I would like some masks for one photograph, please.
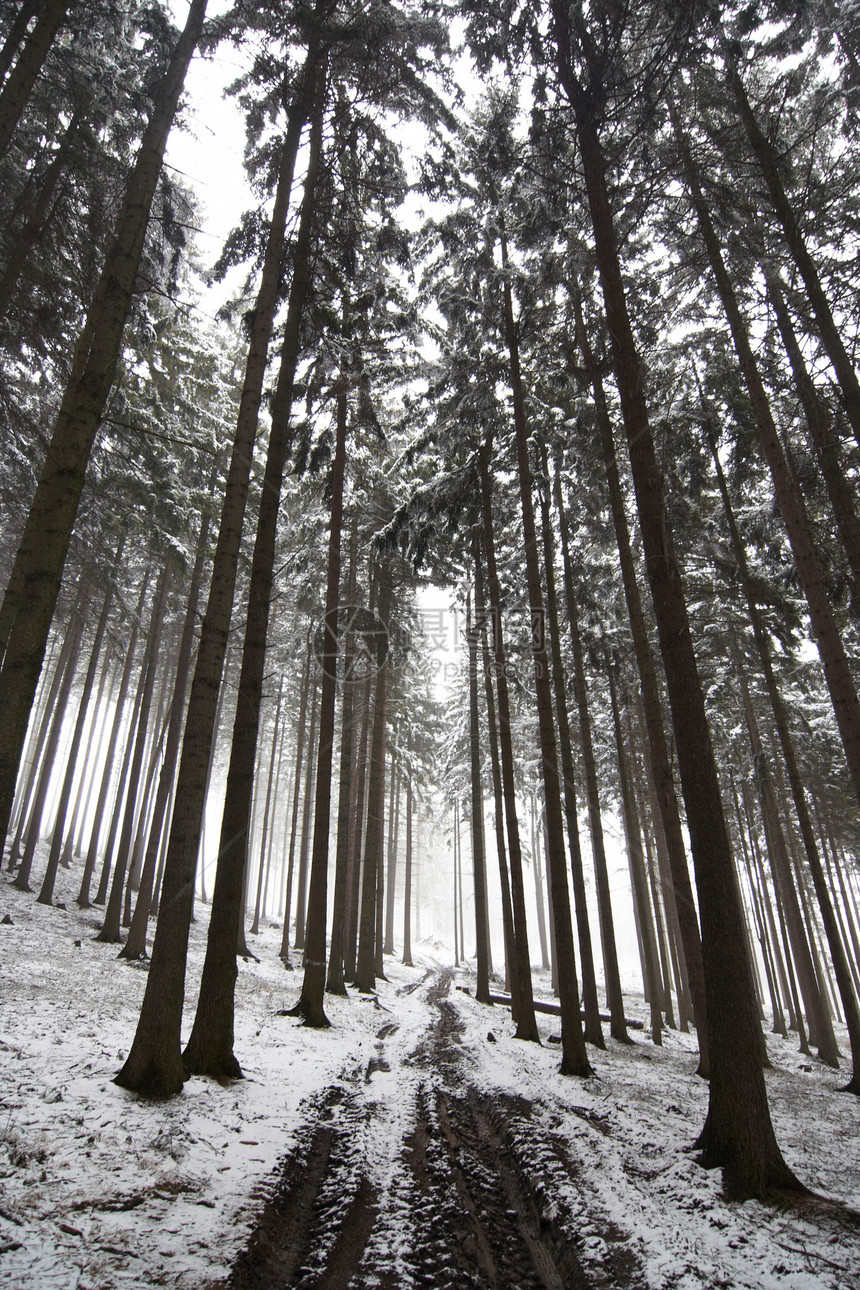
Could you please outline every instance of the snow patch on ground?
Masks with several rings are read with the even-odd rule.
[[[239,963],[235,1049],[247,1078],[225,1087],[206,1079],[190,1079],[181,1097],[160,1104],[143,1101],[112,1083],[132,1040],[147,969],[116,958],[116,948],[94,942],[100,910],[78,911],[73,902],[78,880],[61,870],[57,897],[68,909],[47,908],[2,883],[0,909],[13,923],[0,926],[0,1286],[66,1290],[114,1290],[159,1286],[196,1290],[225,1276],[305,1119],[307,1100],[340,1083],[346,1091],[360,1081],[380,1113],[361,1124],[364,1160],[376,1194],[387,1199],[371,1242],[385,1241],[392,1267],[407,1242],[410,1216],[402,1197],[392,1194],[405,1139],[412,1130],[418,1073],[409,1062],[437,1015],[421,985],[438,963],[428,945],[421,966],[409,969],[389,959],[378,997],[327,998],[331,1030],[314,1031],[276,1013],[296,1001],[301,973],[285,971],[278,958],[281,930],[267,926],[252,943],[260,962]],[[633,1049],[607,1041],[608,1051],[590,1053],[596,1074],[587,1082],[560,1076],[558,1048],[547,1041],[559,1023],[541,1016],[543,1047],[516,1042],[506,1010],[479,1006],[468,993],[453,990],[448,997],[461,1018],[464,1071],[478,1089],[531,1102],[530,1118],[510,1129],[521,1160],[576,1245],[586,1272],[630,1262],[654,1290],[707,1290],[719,1286],[769,1290],[854,1290],[860,1287],[860,1230],[814,1209],[784,1211],[723,1200],[719,1174],[701,1170],[688,1150],[703,1125],[707,1088],[695,1075],[695,1038],[668,1031],[661,1050],[640,1033]],[[817,1192],[860,1210],[860,1102],[837,1091],[843,1076],[803,1057],[787,1042],[768,1037],[774,1068],[767,1076],[777,1135],[792,1169]],[[205,908],[191,932],[185,1026],[190,1027],[205,945]],[[627,997],[628,1015],[648,1018],[641,998]],[[461,971],[456,982],[473,989],[473,977]]]

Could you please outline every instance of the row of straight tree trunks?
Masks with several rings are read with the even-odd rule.
[[[738,835],[750,891],[751,925],[760,945],[759,1004],[764,1004],[764,981],[766,981],[775,1029],[785,1032],[784,1012],[788,1015],[789,1028],[800,1031],[800,1042],[806,1052],[810,1042],[821,1049],[823,1039],[815,1030],[816,1019],[821,1024],[809,1002],[809,988],[819,991],[827,1019],[832,1014],[842,1021],[838,999],[827,954],[822,947],[820,926],[811,916],[812,906],[797,861],[796,839],[784,795],[785,787],[780,785],[781,813],[787,819],[795,872],[799,879],[803,909],[801,913],[795,896],[795,932],[786,932],[785,878],[772,860],[776,829],[782,830],[778,819],[768,827],[761,805],[769,799],[774,802],[772,787],[766,796],[759,782],[752,787],[744,782],[742,786],[742,803],[735,804]],[[673,923],[660,893],[672,890],[670,884],[662,885],[656,876],[651,848],[661,849],[660,832],[655,829],[646,809],[639,767],[645,760],[642,747],[634,737],[634,728],[628,704],[626,746],[638,772],[636,805],[631,805],[631,783],[625,784],[624,830],[631,869],[637,936],[643,958],[643,974],[646,996],[652,1006],[652,1034],[659,1043],[659,1013],[665,1013],[668,1024],[673,1024],[671,997],[670,970],[675,972],[674,987],[681,1007],[685,997],[682,972],[683,950],[676,935],[667,934]],[[276,873],[272,878],[272,888],[285,887],[288,841],[295,855],[297,834],[304,842],[298,845],[298,869],[306,871],[308,861],[307,846],[312,814],[297,801],[300,810],[291,829],[287,827],[292,811],[285,808],[280,828],[269,822],[268,811],[264,812],[260,827],[264,838],[251,836],[249,849],[252,856],[260,846],[254,882],[259,896],[254,903],[254,923],[258,928],[262,910],[260,898],[264,877],[280,855],[284,871],[283,880]],[[128,794],[125,806],[120,786],[115,786],[112,819],[116,827],[121,819],[135,818],[135,807],[140,807],[135,854],[139,855],[146,834],[147,820],[146,806],[151,793],[153,774],[143,774],[144,756],[140,754],[135,778],[140,792]],[[839,858],[833,863],[830,859],[830,842],[823,838],[820,843],[827,854],[831,878],[838,885],[830,893],[834,908],[838,910],[845,942],[853,947],[856,940],[856,914]],[[45,689],[54,691],[54,717],[65,714],[61,678],[69,673],[69,660],[74,657],[72,647],[78,642],[74,619],[80,620],[80,602],[74,609],[69,630],[63,635],[65,649],[58,650],[54,673],[46,672]],[[36,704],[36,716],[44,732],[43,747],[32,747],[30,760],[44,769],[54,769],[49,757],[53,743],[50,732],[56,725],[44,721],[50,710],[47,705]],[[285,742],[276,742],[277,726],[272,731],[273,744],[267,763],[261,756],[260,763],[270,785],[275,775],[281,777]],[[391,804],[400,799],[400,793],[395,798],[396,776],[389,775],[390,793],[389,803],[388,878],[393,876],[392,860],[396,852],[396,813]],[[44,796],[36,791],[29,806],[32,822],[22,829],[24,835],[35,840],[46,825],[39,817],[45,808]],[[812,950],[814,979],[804,986],[798,964],[797,935],[808,937],[807,958]],[[532,834],[532,848],[538,904],[538,926],[543,924],[544,900],[540,887],[542,841]],[[140,704],[133,701],[125,744],[126,752],[140,746]],[[462,873],[465,866],[458,855],[455,870],[461,887],[456,899],[460,913],[459,943],[464,946]],[[132,865],[124,902],[120,899],[122,888],[118,886],[117,909],[122,905],[125,909],[124,921],[127,926],[131,894],[136,886]],[[297,930],[304,925],[305,908],[301,893],[305,886],[300,877],[298,882],[299,900],[295,920]],[[619,767],[625,763],[625,736],[621,735],[620,716],[616,731]],[[742,684],[747,721],[756,729],[748,689]],[[105,650],[103,683],[114,669],[113,650]],[[57,844],[58,811],[53,826],[48,825],[48,836]],[[751,751],[759,766],[763,756],[760,743],[756,742]],[[109,863],[102,865],[105,891],[111,876],[111,868]],[[660,976],[657,980],[655,952],[659,940],[661,955]],[[314,751],[314,716],[312,704],[309,750]],[[156,740],[163,716],[152,723],[151,738]],[[28,774],[22,786],[22,798],[34,785]],[[85,791],[85,765],[81,770],[78,794]],[[95,709],[91,715],[91,725],[105,724]],[[308,648],[304,673],[309,677],[312,650]],[[118,928],[113,926],[105,939],[119,940]],[[27,807],[22,801],[19,812],[26,825]],[[98,766],[92,765],[90,778],[95,783]],[[549,966],[546,944],[543,940],[544,965]],[[393,912],[393,892],[389,891],[389,910]],[[150,636],[156,635],[157,621],[150,626]],[[615,667],[607,667],[607,677],[611,680]],[[313,757],[305,758],[306,770],[312,765]],[[264,842],[267,831],[270,835],[268,851]],[[393,931],[393,913],[389,913],[388,922]],[[762,856],[771,859],[766,871]],[[27,869],[19,868],[19,874],[29,876]],[[153,894],[153,903],[157,906],[157,887]],[[82,689],[80,697],[82,707],[86,692]],[[72,750],[67,746],[63,751],[66,758]],[[147,673],[141,668],[141,685]],[[60,839],[72,844],[72,831],[67,839]],[[305,804],[312,799],[305,791]],[[170,679],[166,668],[164,682]],[[55,750],[62,747],[57,739]],[[56,765],[64,764],[61,756]],[[98,687],[104,693],[105,683]],[[780,844],[785,851],[785,839]]]
[[[669,1025],[695,1026],[711,1099],[699,1146],[739,1196],[798,1188],[773,1135],[763,1077],[762,1017],[837,1068],[834,1017],[848,1027],[854,1093],[860,1092],[856,822],[860,785],[860,709],[854,663],[860,587],[856,451],[860,443],[860,386],[847,339],[851,297],[799,192],[780,137],[850,140],[847,90],[838,80],[800,106],[828,129],[805,131],[768,108],[767,78],[786,53],[810,56],[799,29],[762,0],[756,19],[786,21],[779,43],[749,41],[751,14],[725,7],[546,3],[525,13],[501,49],[493,6],[468,5],[468,39],[478,66],[533,60],[550,97],[535,100],[526,142],[514,93],[496,85],[461,130],[432,82],[448,36],[438,20],[401,21],[391,5],[347,18],[323,0],[292,16],[237,10],[231,36],[272,41],[244,87],[268,106],[248,115],[253,150],[270,122],[267,212],[230,239],[221,268],[256,255],[255,297],[226,382],[201,385],[208,352],[173,299],[170,257],[157,245],[175,204],[161,165],[190,60],[204,32],[206,0],[193,0],[181,32],[154,6],[159,61],[127,127],[125,167],[94,146],[115,105],[76,102],[47,129],[42,74],[64,81],[63,60],[86,29],[89,4],[53,1],[4,16],[0,54],[0,160],[15,196],[0,294],[11,481],[30,473],[0,614],[0,822],[16,887],[52,904],[59,867],[80,861],[79,904],[105,906],[99,939],[140,957],[157,911],[141,1020],[118,1081],[141,1094],[172,1095],[190,1073],[241,1076],[232,1036],[236,961],[270,909],[283,919],[282,960],[302,954],[298,1016],[325,1026],[324,991],[373,990],[394,947],[400,811],[405,821],[403,958],[410,959],[420,781],[441,777],[454,811],[455,957],[475,947],[478,999],[490,1004],[489,854],[498,868],[506,973],[518,1038],[537,1042],[528,907],[559,999],[562,1071],[586,1077],[603,1038],[597,960],[612,1039],[628,1043],[607,848],[607,797],[623,842],[652,1041]],[[115,196],[94,239],[76,229],[92,284],[53,267],[57,318],[69,318],[73,345],[26,310],[39,273],[50,283],[60,195],[83,190],[82,138],[94,168],[110,172]],[[456,586],[465,621],[460,679],[444,722],[414,661],[417,573],[431,561],[436,582]],[[438,175],[429,163],[421,183],[454,204],[425,228],[418,253],[397,219],[407,180],[382,120],[393,104],[452,142]],[[667,253],[664,274],[687,304],[691,357],[680,356],[633,228],[639,221]],[[197,885],[212,898],[206,957],[191,1038],[180,1046],[188,938]],[[136,495],[107,465],[121,457],[147,480],[117,530],[87,492],[88,473]],[[791,641],[806,632],[817,646],[822,676],[804,690],[817,718],[805,728],[792,709]],[[443,319],[432,364],[417,358],[423,333],[403,277],[420,253],[418,298]],[[146,36],[130,9],[93,17],[119,61]],[[38,350],[60,393],[47,418],[21,356]],[[753,488],[781,517],[776,534],[758,535],[741,490]],[[220,814],[215,872],[207,875],[203,836],[208,804]],[[711,181],[735,168],[751,189],[746,207]],[[852,37],[840,32],[831,45],[855,67]],[[429,746],[440,722],[450,747],[444,762]],[[515,606],[531,619],[526,642],[512,629]],[[198,419],[211,415],[213,434],[194,439]],[[44,441],[29,442],[26,426],[45,423]]]
[[[761,856],[772,857],[778,820],[768,828],[760,803],[769,800],[775,804],[772,786],[766,797],[759,782],[752,791],[747,783],[743,785],[743,811],[739,816],[736,806],[737,830],[750,884],[751,926],[756,930],[761,948],[761,975],[767,980],[776,1029],[784,1029],[783,1011],[788,1012],[790,1028],[801,1030],[801,1042],[805,1047],[808,1040],[821,1049],[823,1038],[815,1029],[815,998],[810,1005],[810,989],[817,991],[829,1017],[832,1013],[842,1020],[828,956],[821,943],[821,928],[811,916],[812,907],[797,860],[796,837],[784,796],[785,785],[780,785],[781,813],[788,819],[794,870],[800,881],[802,911],[795,898],[793,942],[784,929],[786,911],[785,874],[768,881]],[[672,886],[657,874],[653,852],[663,854],[665,842],[649,813],[653,806],[647,807],[642,783],[647,756],[636,736],[629,701],[626,705],[626,735],[622,735],[620,712],[616,726],[618,761],[625,779],[622,788],[625,800],[623,823],[631,872],[637,937],[643,960],[643,974],[646,996],[652,1006],[652,1028],[655,1040],[659,1042],[659,1014],[664,1013],[669,1024],[674,1024],[671,999],[672,983],[681,1008],[690,1009],[683,969],[684,955],[667,895]],[[288,855],[293,855],[298,870],[294,944],[300,949],[306,910],[306,880],[312,812],[303,808],[313,798],[305,778],[303,806],[301,792],[285,802],[279,826],[270,815],[272,782],[297,771],[302,780],[302,762],[296,757],[287,772],[281,765],[285,755],[286,738],[278,739],[278,727],[272,726],[272,744],[267,758],[262,747],[257,769],[265,771],[266,799],[259,828],[263,836],[250,835],[248,855],[258,855],[250,870],[257,897],[251,902],[256,929],[264,911],[261,901],[264,880],[272,868],[271,890],[286,890]],[[64,676],[71,692],[70,665],[81,652],[78,631],[87,600],[82,592],[66,632],[62,634],[63,648],[57,650],[55,669],[46,671],[44,700],[35,704],[35,725],[42,729],[33,731],[33,745],[27,754],[30,766],[42,767],[39,776],[23,775],[20,802],[16,807],[22,836],[31,841],[31,855],[40,831],[44,832],[45,791],[51,773],[66,764],[65,780],[73,787],[75,778],[68,782],[69,754],[76,749],[60,745],[58,719],[67,714],[68,695],[64,695]],[[161,700],[158,718],[141,726],[141,704],[147,688],[154,689],[156,668],[141,666],[137,697],[130,703],[124,742],[125,752],[118,782],[110,785],[113,806],[108,827],[108,842],[114,845],[123,821],[137,821],[136,842],[132,852],[130,839],[125,848],[139,860],[146,839],[157,749],[164,726],[165,698]],[[119,940],[119,908],[124,909],[123,923],[128,927],[132,893],[137,887],[140,865],[131,864],[127,886],[122,885],[123,866],[114,866],[109,853],[103,856],[100,904],[109,888],[115,892],[113,921],[103,934],[106,939]],[[839,918],[844,939],[853,950],[856,939],[856,913],[840,859],[831,860],[831,843],[825,838],[820,843],[828,858],[828,866],[835,889],[829,895]],[[392,862],[396,852],[396,817],[401,794],[397,791],[397,775],[389,775],[388,850],[388,878],[394,874]],[[78,768],[77,794],[92,797],[95,781],[104,774],[96,762],[89,765],[91,783],[86,784],[87,757],[80,756],[84,764]],[[540,887],[542,841],[532,838],[539,928],[543,925],[544,899]],[[798,936],[804,937],[808,965],[815,977],[798,991]],[[154,601],[145,652],[149,658],[160,634],[161,615],[158,599]],[[55,820],[46,827],[54,849],[73,846],[74,827],[66,838],[56,830],[61,811],[55,805]],[[86,701],[96,674],[91,653],[85,669],[92,684],[81,688],[75,727],[82,715],[87,718]],[[307,747],[310,755],[304,758],[304,776],[312,769],[315,746],[315,699],[312,699]],[[105,695],[109,675],[116,671],[113,647],[104,651],[102,676],[97,689]],[[465,954],[465,932],[462,926],[462,874],[464,866],[458,854],[456,870],[461,888],[456,898],[460,912],[459,942]],[[313,669],[313,649],[309,642],[301,674],[313,691],[310,679]],[[107,713],[94,709],[88,718],[93,729],[105,726]],[[742,682],[747,723],[755,723],[748,691]],[[636,798],[632,796],[634,782],[626,767],[625,746],[636,770]],[[21,886],[28,885],[30,870],[22,864],[16,879]],[[387,924],[393,933],[393,888],[389,890]],[[353,955],[357,929],[354,924],[344,957]],[[752,756],[761,766],[763,754],[758,739],[752,745]],[[162,675],[161,690],[166,689],[172,679],[168,662]],[[358,886],[353,879],[347,891],[347,904],[353,899]],[[129,771],[133,772],[132,792],[125,792],[124,781]],[[160,834],[148,841],[157,856]],[[91,832],[97,837],[103,822],[96,818]],[[606,677],[612,682],[615,666],[607,662]],[[354,811],[348,818],[347,833],[354,832]],[[767,872],[776,876],[780,872],[771,859]],[[122,714],[117,713],[112,724],[122,730]],[[94,644],[104,637],[98,622]],[[546,943],[543,939],[543,962],[548,966]],[[158,889],[156,885],[151,898],[157,908]],[[127,644],[134,652],[135,638],[133,633]],[[690,1017],[682,1012],[682,1024],[689,1024]],[[804,1014],[808,1017],[809,1036],[804,1028]],[[758,981],[760,1005],[762,1001],[762,981]],[[374,883],[375,894],[384,889],[379,883]],[[353,865],[353,875],[360,873],[360,865]],[[145,578],[142,593],[146,592],[149,580]],[[166,579],[161,577],[161,588],[166,588]],[[277,872],[279,856],[282,873]],[[803,1008],[797,1005],[802,996]],[[492,681],[492,668],[487,677]]]

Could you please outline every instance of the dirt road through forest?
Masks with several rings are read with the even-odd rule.
[[[519,1290],[580,1290],[641,1285],[634,1259],[621,1246],[602,1278],[584,1274],[570,1232],[562,1229],[548,1195],[540,1162],[549,1158],[571,1176],[561,1145],[531,1123],[531,1106],[526,1100],[486,1095],[470,1085],[458,1010],[451,998],[452,972],[441,968],[399,991],[401,995],[419,992],[406,1024],[381,1018],[373,1058],[362,1068],[351,1064],[340,1080],[308,1100],[304,1126],[250,1237],[223,1286],[228,1290],[358,1290],[369,1286],[393,1290],[464,1290],[468,1287],[510,1287]],[[611,1250],[613,1233],[602,1232]]]

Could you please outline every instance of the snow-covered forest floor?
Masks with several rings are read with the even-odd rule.
[[[703,1122],[708,1091],[697,1077],[692,1038],[670,1031],[661,1050],[645,1039],[592,1054],[596,1076],[586,1082],[558,1075],[558,1047],[515,1042],[508,1013],[479,1006],[460,986],[471,986],[469,973],[452,973],[422,944],[412,970],[391,959],[377,998],[328,999],[331,1030],[311,1031],[276,1013],[294,1003],[301,976],[279,964],[279,930],[269,927],[253,942],[260,961],[240,964],[236,1050],[248,1078],[227,1087],[193,1078],[172,1102],[148,1104],[111,1083],[133,1035],[146,969],[117,960],[115,948],[93,942],[100,911],[79,912],[73,902],[78,877],[61,872],[60,909],[49,909],[2,883],[0,924],[0,1285],[24,1288],[205,1287],[223,1286],[265,1209],[289,1246],[281,1286],[626,1286],[803,1290],[860,1288],[860,1223],[834,1205],[813,1201],[798,1209],[727,1203],[717,1173],[701,1170],[688,1150]],[[800,1056],[794,1043],[768,1037],[774,1068],[767,1077],[778,1138],[793,1169],[817,1193],[860,1211],[860,1103],[837,1091],[843,1075]],[[268,1286],[258,1234],[228,1284]],[[205,924],[192,927],[186,1023],[190,1023],[205,943]],[[303,1188],[303,1227],[288,1206],[295,1187]],[[641,997],[627,996],[629,1016],[645,1017]],[[541,1032],[547,1042],[559,1023],[542,1015]]]

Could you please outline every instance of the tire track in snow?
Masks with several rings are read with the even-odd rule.
[[[522,1100],[480,1094],[469,1086],[461,1042],[463,1026],[457,1007],[448,999],[453,974],[445,968],[428,975],[407,1018],[381,1024],[372,1056],[362,1065],[351,1064],[345,1079],[306,1102],[306,1123],[282,1166],[280,1177],[226,1283],[226,1290],[482,1290],[589,1290],[594,1284],[583,1272],[571,1236],[556,1223],[523,1165],[508,1126],[515,1119],[518,1135],[528,1131],[530,1106]]]

